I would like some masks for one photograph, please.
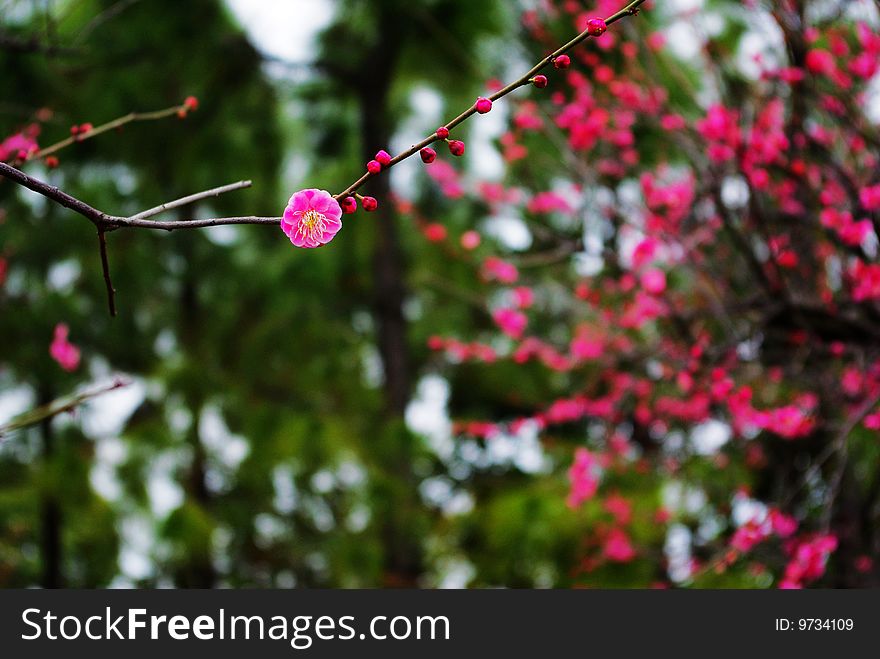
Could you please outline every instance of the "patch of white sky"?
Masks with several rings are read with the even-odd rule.
[[[294,64],[308,64],[313,58],[316,35],[331,22],[334,15],[334,2],[330,0],[287,0],[283,1],[253,0],[226,0],[226,4],[246,31],[251,40],[261,52],[271,57]]]

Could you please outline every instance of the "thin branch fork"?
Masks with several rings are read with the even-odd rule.
[[[252,181],[241,181],[199,192],[146,210],[129,217],[112,215],[99,210],[56,187],[29,175],[20,170],[0,161],[0,175],[69,209],[91,221],[97,228],[108,232],[122,228],[135,228],[156,229],[168,231],[216,226],[245,224],[280,225],[281,217],[244,216],[170,221],[157,221],[146,219],[160,214],[166,211],[225,193],[250,187]]]
[[[100,257],[107,294],[109,311],[112,317],[116,315],[115,293],[110,272],[106,238],[106,233],[122,228],[135,228],[158,229],[169,231],[177,229],[243,224],[280,224],[280,217],[235,217],[200,219],[177,221],[159,221],[147,219],[176,208],[228,192],[250,187],[252,183],[248,180],[237,182],[207,190],[174,200],[144,211],[130,217],[114,216],[99,210],[56,187],[29,175],[5,163],[0,162],[0,175],[21,186],[31,190],[88,219],[97,229]]]
[[[813,479],[818,477],[823,467],[835,454],[839,454],[840,460],[838,468],[831,476],[829,487],[829,500],[826,504],[826,508],[823,514],[826,522],[829,518],[831,507],[836,496],[846,459],[849,436],[855,429],[880,403],[880,393],[866,399],[851,415],[842,425],[831,441],[829,441],[823,450],[804,473],[800,486],[791,491],[783,503],[783,508],[791,504],[797,494],[811,483]]]

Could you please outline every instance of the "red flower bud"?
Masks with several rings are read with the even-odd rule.
[[[357,209],[357,202],[355,198],[351,196],[348,196],[343,199],[340,204],[342,211],[346,214],[350,214],[354,213]]]
[[[569,68],[571,61],[568,55],[563,54],[557,57],[553,60],[554,67],[558,69],[565,69]]]
[[[382,165],[376,160],[372,160],[367,163],[367,170],[372,174],[377,174],[382,170]]]
[[[382,167],[387,167],[390,165],[392,158],[389,153],[384,150],[380,150],[375,156],[375,161],[379,162]]]
[[[546,88],[548,84],[548,78],[544,75],[537,75],[531,80],[536,88],[542,89]]]
[[[449,134],[449,130],[444,125],[436,130],[437,137],[444,140],[448,138]]]
[[[53,169],[59,166],[59,159],[54,156],[49,156],[45,158],[45,163],[48,168]]]
[[[73,136],[77,136],[80,131],[80,129],[78,125],[72,125],[70,128],[70,134]]]
[[[362,198],[362,205],[364,210],[368,212],[374,212],[378,207],[378,201],[374,197],[366,196]]]
[[[183,104],[186,109],[191,110],[196,110],[198,107],[198,99],[194,96],[187,96]]]
[[[588,21],[587,26],[588,33],[593,36],[599,36],[606,32],[607,28],[606,22],[601,18],[593,18]]]
[[[437,154],[435,150],[429,147],[426,147],[420,150],[420,154],[422,161],[426,164],[432,163],[435,159]]]
[[[463,156],[465,152],[465,143],[461,141],[457,140],[453,140],[449,142],[449,149],[452,155],[458,157]]]
[[[477,99],[475,106],[477,112],[481,114],[485,114],[491,111],[492,107],[492,102],[489,98],[481,97]]]

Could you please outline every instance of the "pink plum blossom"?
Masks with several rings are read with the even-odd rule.
[[[11,135],[0,142],[0,161],[6,161],[16,157],[22,152],[29,155],[38,150],[39,146],[35,138],[39,132],[39,127],[36,125],[31,125],[21,132]]]
[[[461,246],[468,251],[475,249],[481,244],[481,237],[479,233],[473,230],[469,230],[462,234],[460,240]]]
[[[293,244],[298,247],[315,248],[330,242],[342,226],[341,218],[342,210],[338,202],[326,191],[314,189],[307,189],[295,193],[290,199],[281,219],[281,228]]]
[[[570,347],[570,351],[573,357],[578,360],[589,360],[598,358],[604,352],[605,346],[601,339],[584,336],[577,336],[571,342]]]
[[[55,326],[53,339],[49,349],[50,355],[65,371],[72,372],[76,370],[79,365],[81,356],[79,348],[68,341],[69,328],[66,324],[61,323]]]
[[[423,232],[426,238],[431,242],[441,242],[445,240],[447,236],[447,232],[446,227],[438,223],[430,223],[423,228]]]
[[[496,280],[502,283],[509,284],[515,283],[519,277],[519,273],[515,265],[493,256],[486,258],[483,264],[483,275],[486,280]]]
[[[829,75],[835,71],[836,67],[835,61],[833,55],[829,51],[822,49],[815,49],[807,52],[805,64],[807,68],[814,74]]]
[[[617,493],[613,493],[606,498],[604,505],[605,510],[614,516],[616,523],[622,525],[629,524],[632,518],[632,505],[630,501]]]
[[[809,410],[804,410],[800,405],[786,405],[757,415],[757,419],[762,427],[786,439],[794,439],[809,435],[815,427],[816,423]]]
[[[493,318],[501,330],[510,337],[516,339],[520,338],[527,325],[527,317],[521,312],[513,309],[503,308],[493,313]]]
[[[456,199],[462,197],[465,192],[460,180],[459,174],[453,166],[442,160],[438,160],[432,166],[426,169],[429,175],[440,187],[443,194],[451,199]]]
[[[613,528],[609,534],[604,544],[603,551],[605,557],[614,562],[630,562],[635,558],[636,554],[629,537],[625,531],[619,528]]]
[[[652,260],[656,252],[659,244],[657,240],[648,236],[639,242],[634,249],[631,257],[633,268],[638,269]]]
[[[850,270],[850,274],[853,280],[854,285],[852,295],[854,300],[858,302],[870,299],[880,298],[880,265],[874,264],[866,264],[862,261],[857,259],[854,265]]]
[[[555,212],[564,213],[569,213],[573,210],[567,200],[558,193],[550,191],[545,191],[537,194],[528,202],[527,209],[531,212],[539,214],[546,214]]]
[[[873,186],[865,187],[860,190],[860,201],[867,211],[871,211],[880,210],[880,184],[878,184]]]
[[[640,280],[642,288],[648,293],[652,295],[660,295],[665,291],[667,283],[665,274],[662,270],[656,269],[649,269],[642,274]]]
[[[571,485],[571,490],[567,500],[569,507],[574,508],[593,497],[597,492],[599,481],[599,463],[595,455],[585,448],[578,448],[575,453],[574,461],[569,470],[568,474]]]
[[[732,538],[730,544],[733,548],[741,552],[746,553],[769,536],[769,531],[766,527],[766,525],[760,524],[754,520],[750,520],[737,529]]]
[[[798,525],[797,520],[793,517],[785,514],[773,508],[769,513],[769,519],[774,532],[780,537],[785,538],[789,537],[797,531]]]
[[[740,143],[739,126],[738,128],[739,116],[738,112],[717,104],[710,107],[705,118],[697,122],[697,130],[708,142],[708,154],[711,160],[718,163],[733,159]]]
[[[780,583],[779,588],[801,588],[805,582],[814,581],[824,574],[828,557],[836,550],[838,543],[837,538],[833,535],[817,535],[793,545],[791,553],[791,559],[786,567],[783,579]]]
[[[525,286],[514,288],[513,295],[516,306],[522,309],[530,308],[534,303],[534,293],[532,289]]]

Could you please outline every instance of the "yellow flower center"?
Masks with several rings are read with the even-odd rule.
[[[297,231],[303,236],[312,240],[317,240],[322,237],[326,227],[326,216],[312,209],[300,213],[300,222]]]

